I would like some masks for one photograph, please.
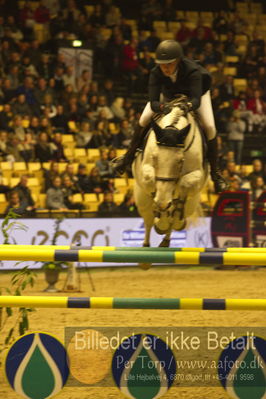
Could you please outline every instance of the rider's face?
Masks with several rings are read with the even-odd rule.
[[[175,61],[165,64],[159,64],[160,68],[162,72],[165,76],[169,76],[174,74],[177,68],[178,61],[176,59]]]

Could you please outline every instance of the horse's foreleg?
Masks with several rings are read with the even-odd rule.
[[[145,234],[143,243],[143,247],[150,247],[150,236],[152,225],[148,224],[145,223]]]

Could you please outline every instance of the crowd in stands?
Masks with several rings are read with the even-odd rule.
[[[126,19],[123,10],[115,0],[84,1],[80,0],[22,1],[0,0],[0,162],[32,162],[51,163],[50,169],[43,168],[43,184],[40,192],[46,193],[46,207],[50,209],[84,209],[83,201],[74,202],[70,199],[76,194],[92,193],[105,195],[100,209],[115,210],[112,197],[115,192],[114,175],[108,162],[117,155],[117,151],[127,148],[145,102],[149,72],[155,65],[154,52],[161,39],[174,38],[182,44],[186,57],[198,60],[212,75],[212,101],[217,128],[223,139],[220,158],[224,176],[230,180],[232,190],[237,188],[252,189],[257,193],[266,185],[264,159],[253,161],[262,164],[258,173],[255,164],[252,179],[244,170],[243,150],[246,135],[254,135],[258,141],[266,132],[266,32],[265,28],[266,18],[262,8],[258,11],[237,9],[217,12],[180,12],[174,0],[147,0],[139,2],[136,19]],[[84,50],[93,50],[93,68],[84,68],[78,76],[74,61],[70,64],[60,49],[64,47],[72,48],[73,40],[79,40]],[[78,162],[66,145],[65,136],[73,136],[74,147],[82,149],[102,149],[100,157],[89,172],[85,162],[80,162],[77,173],[73,173],[72,161]],[[34,213],[35,204],[27,190],[27,176],[23,175],[18,186],[12,187],[8,207],[15,203],[18,207]],[[132,195],[131,191],[124,196],[123,208],[133,210]],[[70,163],[63,174],[58,172],[58,163]],[[1,193],[8,193],[11,189],[5,184],[0,184]],[[237,173],[232,165],[238,166]]]

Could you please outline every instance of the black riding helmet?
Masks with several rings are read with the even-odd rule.
[[[156,60],[155,60],[157,64],[166,64],[175,61],[176,59],[180,59],[183,58],[183,51],[181,46],[177,41],[173,40],[163,40],[157,47],[155,55],[156,56]]]

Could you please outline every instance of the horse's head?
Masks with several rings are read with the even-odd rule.
[[[158,124],[154,120],[152,123],[152,127],[155,134],[156,142],[156,150],[153,157],[155,173],[155,194],[154,199],[156,210],[162,213],[171,207],[178,182],[181,176],[184,159],[184,153],[189,145],[189,140],[187,140],[191,127],[187,117],[179,106],[180,102],[176,102],[173,106],[171,113],[162,117]]]

